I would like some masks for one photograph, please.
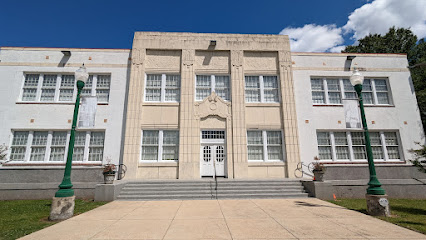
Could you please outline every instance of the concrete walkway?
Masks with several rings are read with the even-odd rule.
[[[73,239],[182,239],[186,240],[193,239],[276,239],[410,239],[426,239],[426,236],[354,211],[348,210],[332,204],[313,198],[306,198],[302,199],[262,199],[240,200],[198,200],[176,201],[115,201],[27,236],[21,239]]]

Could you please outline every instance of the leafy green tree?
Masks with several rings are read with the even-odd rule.
[[[426,129],[426,43],[423,38],[417,42],[417,38],[410,29],[391,27],[386,35],[375,34],[371,34],[359,40],[359,44],[356,46],[348,46],[341,52],[352,53],[400,53],[407,54],[412,80],[416,94],[418,104],[420,112],[424,130]]]
[[[389,32],[384,35],[376,34],[371,34],[359,40],[359,44],[356,46],[348,46],[341,52],[356,53],[404,53],[408,54],[416,44],[418,38],[413,34],[411,30],[403,28],[397,28],[393,27],[389,29]]]

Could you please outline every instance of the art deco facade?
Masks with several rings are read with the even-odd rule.
[[[288,37],[280,35],[209,34],[179,33],[135,32],[132,50],[29,48],[0,48],[0,79],[3,84],[0,108],[0,141],[9,147],[7,159],[0,168],[0,173],[13,169],[15,174],[36,169],[61,171],[57,166],[64,164],[73,104],[76,94],[73,73],[84,62],[91,76],[82,94],[98,97],[95,127],[88,129],[79,129],[74,159],[76,168],[98,171],[101,165],[109,162],[127,165],[126,180],[145,179],[195,179],[216,176],[232,179],[295,178],[297,165],[301,162],[307,165],[316,156],[331,166],[352,166],[366,163],[365,145],[361,129],[346,129],[342,100],[356,97],[353,88],[348,82],[353,69],[357,67],[365,77],[364,92],[367,119],[371,133],[374,156],[376,164],[405,166],[411,157],[408,149],[415,148],[415,142],[425,142],[422,127],[405,55],[389,54],[353,54],[349,61],[346,54],[320,53],[291,53]],[[54,179],[39,175],[40,183],[57,181],[60,177],[59,172]],[[0,181],[4,183],[22,181],[10,179],[9,174],[0,174]],[[62,51],[71,51],[68,57]],[[91,180],[94,186],[98,180]]]

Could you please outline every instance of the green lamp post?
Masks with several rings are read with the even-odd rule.
[[[369,187],[367,189],[367,194],[372,195],[385,195],[385,190],[381,186],[381,184],[377,178],[373,159],[373,155],[370,140],[369,133],[365,116],[362,94],[362,85],[365,78],[360,74],[358,70],[354,70],[354,71],[350,79],[351,84],[353,85],[358,96],[361,114],[362,124],[364,129],[364,133],[366,144],[367,157],[368,161],[369,171],[370,178],[368,183]]]
[[[65,168],[64,175],[62,182],[59,186],[59,190],[55,193],[55,197],[69,197],[74,196],[74,190],[72,189],[71,176],[72,159],[74,147],[75,137],[75,132],[80,102],[80,95],[83,88],[89,76],[84,64],[75,72],[75,78],[77,81],[77,93],[74,111],[69,143],[68,150],[67,159]]]

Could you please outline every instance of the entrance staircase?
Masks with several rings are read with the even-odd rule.
[[[176,180],[170,181],[152,181],[130,181],[125,184],[116,200],[176,200],[199,199],[234,199],[257,198],[306,198],[308,196],[299,180],[290,180],[286,179],[272,180],[235,180],[219,179],[215,180],[209,179],[201,179],[203,180],[189,181]]]

